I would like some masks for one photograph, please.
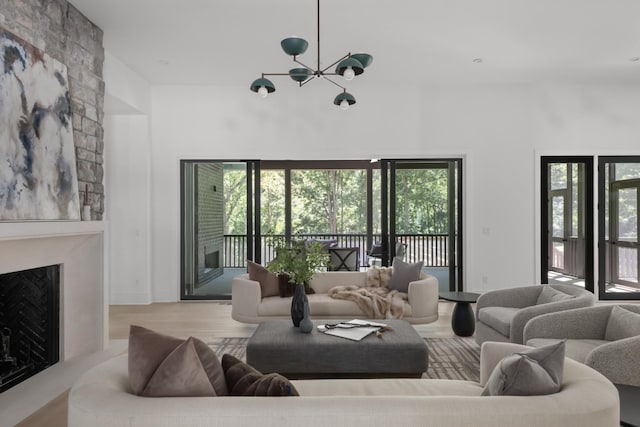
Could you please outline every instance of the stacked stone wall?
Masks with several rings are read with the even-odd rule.
[[[93,219],[101,220],[104,212],[104,170],[103,166],[104,136],[103,130],[105,85],[103,79],[103,69],[104,55],[102,30],[86,18],[72,5],[64,0],[0,0],[0,25],[67,66],[70,93],[72,102],[73,126],[79,189],[82,200],[86,186],[88,187]]]

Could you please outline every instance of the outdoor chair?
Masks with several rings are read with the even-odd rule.
[[[370,266],[377,265],[381,265],[382,251],[382,246],[381,242],[375,242],[370,250],[366,251],[367,259],[367,265]],[[396,242],[395,253],[395,257],[399,258],[402,260],[404,260],[406,252],[407,244],[399,242]]]
[[[359,271],[359,254],[360,250],[357,246],[352,248],[329,248],[330,260],[329,270],[333,271]]]
[[[407,244],[400,242],[396,242],[395,255],[395,257],[404,260],[406,252]]]
[[[382,245],[379,241],[372,244],[371,250],[366,251],[367,259],[367,265],[370,266],[380,264],[381,266],[382,250]]]
[[[627,305],[602,305],[546,314],[534,318],[527,323],[524,330],[525,344],[536,347],[543,346],[561,339],[566,339],[565,352],[566,356],[594,368],[614,383],[640,386],[640,305],[625,304]]]

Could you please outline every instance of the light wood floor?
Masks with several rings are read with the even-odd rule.
[[[255,326],[234,321],[231,317],[231,307],[230,302],[186,302],[182,303],[158,303],[149,305],[115,306],[110,306],[110,340],[127,340],[130,324],[136,324],[162,333],[185,338],[191,335],[206,341],[216,337],[248,337],[253,333]],[[67,427],[67,391],[53,400],[17,425],[17,427]],[[416,330],[422,337],[454,337],[450,324],[453,302],[439,301],[439,318],[436,322],[425,325],[415,325]]]

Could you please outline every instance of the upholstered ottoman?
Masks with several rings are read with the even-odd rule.
[[[420,377],[428,368],[428,349],[425,342],[410,324],[402,320],[377,320],[394,328],[383,333],[381,338],[372,334],[359,341],[354,341],[321,333],[315,326],[336,321],[314,320],[314,330],[309,334],[304,334],[292,325],[291,320],[270,320],[260,324],[248,342],[246,353],[247,363],[264,373],[277,372],[291,378],[348,378],[371,377]]]

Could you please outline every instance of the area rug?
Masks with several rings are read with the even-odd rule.
[[[428,370],[423,374],[423,378],[438,379],[447,379],[479,381],[479,370],[480,348],[473,338],[466,338],[457,337],[453,338],[424,338],[428,346],[429,352]],[[248,338],[217,338],[208,343],[220,358],[224,353],[229,353],[241,360],[245,361],[245,352]]]

